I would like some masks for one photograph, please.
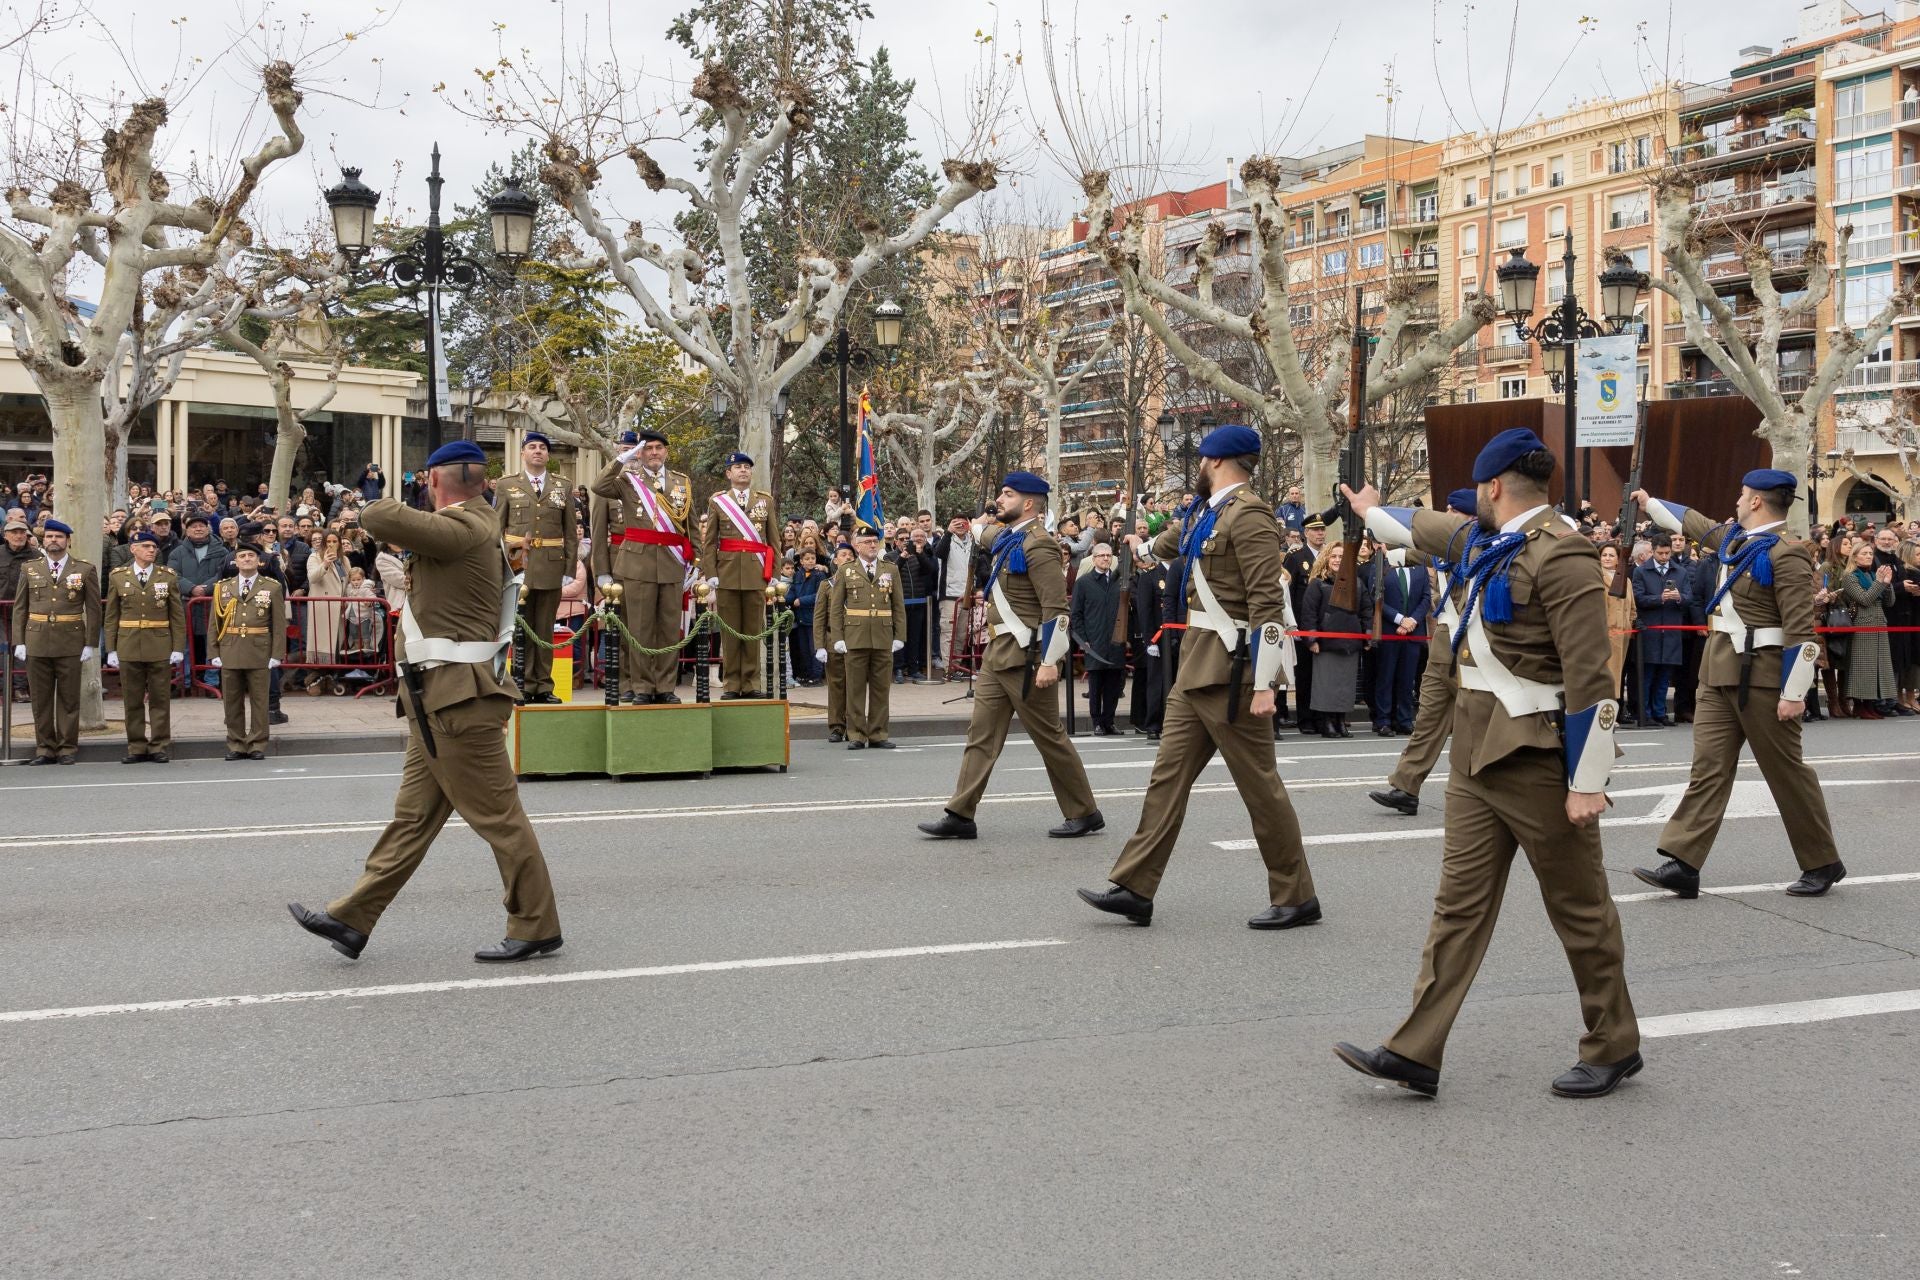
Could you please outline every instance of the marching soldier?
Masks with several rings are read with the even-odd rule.
[[[862,525],[854,534],[855,558],[836,569],[830,596],[832,652],[843,657],[846,688],[848,749],[893,748],[889,735],[891,656],[905,646],[906,624],[903,588],[894,566],[879,559],[879,540],[876,530]]]
[[[80,692],[83,664],[95,654],[92,641],[100,632],[102,607],[97,567],[69,555],[70,527],[57,519],[47,519],[41,537],[44,559],[28,560],[21,566],[13,604],[11,628],[15,660],[25,664],[35,726],[36,755],[28,762],[33,765],[74,764],[77,758]]]
[[[518,695],[505,665],[519,589],[493,514],[484,503],[485,453],[470,441],[454,441],[437,449],[427,462],[427,487],[435,509],[428,514],[384,498],[364,508],[363,524],[374,536],[409,550],[412,585],[397,638],[396,667],[403,679],[400,702],[410,733],[392,820],[375,844],[358,881],[347,894],[318,912],[291,901],[287,907],[299,926],[331,942],[338,952],[357,959],[383,912],[420,864],[448,818],[456,812],[492,848],[505,888],[506,938],[473,954],[477,962],[516,962],[558,950],[563,942],[547,865],[522,805],[502,731]]]
[[[1797,489],[1796,477],[1784,470],[1760,469],[1745,475],[1734,519],[1716,526],[1696,511],[1637,492],[1632,495],[1663,530],[1681,532],[1704,548],[1699,571],[1716,573],[1706,608],[1709,629],[1694,710],[1693,759],[1687,791],[1662,830],[1657,848],[1668,860],[1656,869],[1635,868],[1636,878],[1686,899],[1698,898],[1700,870],[1712,846],[1732,791],[1741,745],[1748,744],[1781,814],[1802,876],[1785,890],[1795,896],[1820,896],[1845,876],[1818,778],[1802,757],[1802,715],[1820,654],[1813,626],[1814,565],[1805,544],[1780,535]]]
[[[541,432],[527,432],[521,450],[522,472],[505,475],[495,485],[496,510],[508,551],[522,553],[526,589],[525,614],[529,627],[541,643],[529,643],[525,664],[525,685],[521,697],[526,704],[559,704],[551,676],[552,652],[544,643],[551,641],[563,587],[572,584],[579,543],[567,477],[547,470],[551,441]]]
[[[630,643],[625,650],[622,673],[629,703],[678,703],[679,654],[671,648],[683,637],[682,619],[688,585],[697,572],[694,545],[686,532],[693,505],[691,482],[686,475],[667,469],[668,440],[660,431],[648,430],[631,434],[631,445],[600,473],[590,490],[606,502],[608,538],[595,546],[597,583],[603,589],[617,579],[622,586],[622,618],[638,645],[666,651],[643,655]]]
[[[721,620],[736,631],[753,635],[766,628],[766,585],[773,580],[779,545],[778,522],[772,494],[752,488],[753,459],[737,451],[728,456],[725,471],[730,487],[711,496],[701,534],[699,562],[717,596],[716,604]],[[754,697],[760,687],[760,641],[742,641],[723,631],[724,700]]]
[[[815,658],[824,665],[827,693],[827,712],[830,743],[846,741],[847,670],[845,653],[835,648],[832,621],[832,604],[840,570],[855,558],[850,544],[842,543],[836,548],[833,572],[821,589],[824,598],[817,602],[814,615]]]
[[[169,763],[171,679],[186,650],[186,624],[177,573],[155,563],[161,540],[145,530],[130,538],[131,563],[111,572],[106,590],[104,641],[108,666],[119,668],[128,752],[121,763]]]
[[[974,683],[975,701],[955,791],[940,819],[919,824],[918,830],[937,838],[973,839],[978,834],[974,818],[1016,711],[1042,758],[1064,821],[1047,832],[1051,837],[1076,838],[1105,827],[1082,762],[1060,721],[1057,685],[1070,642],[1064,559],[1059,542],[1047,532],[1043,518],[1050,486],[1038,475],[1018,470],[1006,475],[993,512],[1001,527],[990,532],[976,528],[975,540],[991,554],[991,565],[980,590],[988,602],[988,644]]]
[[[1283,540],[1272,508],[1248,485],[1261,445],[1259,433],[1241,424],[1213,429],[1201,442],[1197,498],[1183,519],[1164,528],[1153,545],[1157,558],[1184,555],[1183,581],[1176,594],[1188,604],[1177,679],[1165,705],[1162,734],[1137,827],[1110,873],[1111,890],[1076,892],[1092,906],[1147,926],[1153,918],[1153,899],[1183,823],[1191,788],[1217,750],[1223,757],[1250,816],[1269,881],[1270,908],[1247,921],[1254,929],[1291,929],[1322,919],[1295,812],[1276,769],[1271,722],[1285,674],[1287,604],[1282,574]]]
[[[1451,639],[1456,605],[1449,578],[1455,557],[1463,554],[1472,530],[1476,496],[1473,489],[1461,489],[1448,494],[1447,511],[1468,518],[1455,532],[1455,545],[1442,560],[1413,549],[1396,549],[1388,553],[1390,563],[1424,564],[1439,576],[1440,611],[1434,615],[1426,668],[1422,676],[1415,724],[1384,791],[1369,791],[1372,801],[1410,816],[1418,815],[1420,789],[1436,764],[1453,725],[1454,683]]]
[[[1440,513],[1378,506],[1374,488],[1343,492],[1378,539],[1460,564],[1452,576],[1462,602],[1451,640],[1458,684],[1441,881],[1410,1014],[1383,1046],[1369,1051],[1341,1042],[1334,1052],[1354,1069],[1431,1097],[1436,1094],[1446,1039],[1491,938],[1516,846],[1524,847],[1574,974],[1586,1029],[1576,1064],[1550,1084],[1556,1096],[1601,1097],[1642,1068],[1638,1026],[1624,977],[1624,943],[1603,864],[1598,824],[1613,759],[1618,706],[1609,676],[1605,592],[1595,549],[1546,504],[1555,459],[1533,432],[1515,428],[1498,434],[1475,459],[1477,529],[1467,552],[1458,551],[1458,521]]]
[[[251,542],[242,541],[234,551],[235,576],[218,581],[214,592],[210,628],[211,665],[219,669],[227,739],[226,760],[262,760],[269,735],[269,686],[272,672],[279,667],[286,654],[287,606],[283,584],[263,572],[259,550]]]

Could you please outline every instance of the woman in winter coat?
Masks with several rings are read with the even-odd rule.
[[[1855,716],[1860,719],[1883,719],[1898,699],[1887,634],[1861,630],[1850,635],[1847,693],[1854,703]],[[1854,627],[1886,627],[1885,605],[1893,598],[1893,569],[1886,565],[1876,566],[1872,542],[1862,541],[1853,548],[1850,571],[1841,578],[1841,594],[1854,611]]]
[[[1352,737],[1346,721],[1357,699],[1360,659],[1366,642],[1359,639],[1309,638],[1307,642],[1314,656],[1311,704],[1307,710],[1320,715],[1322,737]],[[1364,578],[1355,574],[1356,610],[1339,609],[1333,601],[1334,577],[1339,571],[1343,553],[1343,544],[1330,542],[1312,568],[1303,600],[1301,630],[1363,634],[1368,627],[1361,619],[1371,618],[1372,600]]]
[[[809,687],[818,683],[822,677],[814,656],[813,642],[815,610],[826,605],[818,596],[827,583],[829,575],[811,546],[803,545],[799,551],[796,567],[788,583],[786,600],[795,617],[795,625],[789,636],[791,663],[794,679],[798,684]]]
[[[1621,692],[1627,651],[1637,617],[1637,606],[1630,582],[1616,595],[1615,590],[1616,579],[1622,573],[1620,548],[1615,543],[1600,547],[1599,552],[1604,578],[1608,588],[1606,599],[1610,648],[1609,669],[1616,697]]]
[[[339,532],[329,529],[310,553],[307,562],[308,597],[344,597],[347,593],[349,564]],[[306,611],[305,661],[312,664],[332,665],[339,661],[344,612],[342,603],[311,599]],[[329,672],[310,673],[315,681],[330,678]]]

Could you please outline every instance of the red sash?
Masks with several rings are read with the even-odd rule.
[[[772,582],[775,559],[775,552],[769,545],[748,539],[721,537],[718,541],[718,549],[723,552],[752,553],[762,560],[763,574],[763,581]],[[634,532],[629,529],[629,537]]]
[[[623,534],[615,533],[615,537],[644,544],[664,546],[678,550],[685,557],[691,557],[693,550],[690,540],[678,533],[632,526],[627,526]]]

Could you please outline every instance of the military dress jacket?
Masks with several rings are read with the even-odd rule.
[[[630,470],[616,460],[603,469],[590,487],[590,492],[605,501],[606,537],[595,539],[593,568],[596,576],[609,575],[622,581],[647,584],[684,584],[695,557],[692,543],[693,491],[687,475],[663,468],[658,479],[639,469]],[[674,528],[668,530],[657,529],[647,507],[634,488],[635,481],[648,485]],[[680,549],[686,557],[685,564],[668,545],[633,536],[637,532],[648,535],[664,532],[689,539]]]
[[[1271,507],[1243,483],[1223,500],[1211,534],[1198,551],[1198,566],[1221,609],[1234,621],[1246,623],[1256,633],[1270,625],[1285,628],[1286,588],[1283,584],[1284,539]],[[1177,690],[1227,685],[1232,681],[1232,653],[1225,638],[1217,632],[1190,625],[1201,602],[1192,573],[1188,574],[1186,607],[1189,626],[1182,639]],[[1180,555],[1184,521],[1169,521],[1151,546],[1157,559],[1168,560]]]
[[[836,570],[831,587],[829,633],[832,640],[844,641],[849,651],[860,649],[890,649],[893,642],[906,640],[906,618],[903,588],[897,567],[883,559],[876,561],[873,575],[870,579],[858,557]]]
[[[111,572],[105,594],[104,651],[117,654],[122,661],[153,662],[167,661],[172,653],[186,651],[185,611],[177,574],[156,562],[150,569],[146,583],[140,581],[137,566],[129,564]]]
[[[1788,648],[1815,641],[1813,596],[1815,585],[1814,561],[1805,543],[1786,537],[1783,526],[1767,530],[1783,535],[1768,554],[1773,572],[1772,586],[1761,586],[1750,573],[1742,575],[1727,592],[1743,625],[1752,629],[1781,628]],[[1715,524],[1693,509],[1683,509],[1681,532],[1704,548],[1693,572],[1704,577],[1702,602],[1712,598],[1725,571],[1716,559],[1724,536],[1736,525],[1731,521]],[[1738,687],[1747,655],[1736,647],[1732,635],[1713,628],[1713,617],[1707,617],[1708,634],[1700,668],[1701,682],[1714,687]],[[1782,646],[1754,646],[1750,686],[1777,690],[1782,687]],[[1745,535],[1737,532],[1726,553],[1736,555],[1745,541]]]
[[[1027,571],[1018,573],[1009,565],[1003,566],[995,581],[995,590],[987,593],[987,617],[990,637],[983,660],[984,669],[1000,671],[1025,669],[1029,653],[1011,633],[995,633],[1004,620],[997,597],[1003,595],[1020,625],[1037,636],[1044,623],[1061,619],[1069,615],[1064,553],[1057,540],[1047,532],[1038,516],[1019,530],[1004,526],[982,532],[977,541],[991,557],[999,551],[1001,538],[1020,537]]]
[[[743,531],[721,506],[720,498],[732,498],[732,490],[724,490],[709,498],[706,508],[708,519],[706,530],[699,540],[699,563],[706,578],[717,579],[721,590],[760,591],[770,579],[779,566],[780,549],[779,526],[772,494],[758,490],[750,491],[743,509],[752,528],[751,533]],[[754,541],[771,549],[767,557],[755,552],[722,550],[721,543],[726,540]]]
[[[820,586],[813,616],[813,647],[816,652],[825,651],[832,657],[832,645],[836,635],[833,629],[834,598],[838,593],[839,569],[832,569],[826,581]]]
[[[495,484],[495,508],[501,532],[511,550],[524,550],[524,585],[536,590],[558,589],[574,574],[579,549],[570,485],[565,477],[550,470],[544,474],[538,494],[530,477],[520,472],[504,476]]]
[[[44,557],[21,564],[13,605],[11,626],[13,646],[25,644],[29,657],[77,657],[99,637],[102,620],[102,596],[96,567],[67,555],[57,578],[53,573],[52,562]]]
[[[1456,530],[1450,539],[1451,550],[1443,556],[1430,555],[1415,548],[1404,549],[1405,564],[1425,566],[1429,571],[1436,597],[1435,607],[1429,622],[1428,661],[1442,671],[1450,672],[1453,666],[1452,629],[1449,620],[1465,599],[1450,589],[1458,574],[1458,558],[1463,556],[1476,522],[1449,511],[1435,514],[1456,521]],[[1443,562],[1452,566],[1453,572],[1443,578],[1439,566]]]
[[[287,650],[287,607],[285,589],[279,581],[257,570],[248,589],[243,591],[241,575],[222,579],[215,586],[209,635],[211,654],[220,658],[223,669],[257,669],[269,667],[269,660],[284,660]]]

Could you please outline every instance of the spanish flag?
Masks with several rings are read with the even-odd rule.
[[[858,496],[855,509],[856,528],[870,528],[884,533],[885,524],[870,425],[872,409],[868,390],[863,389],[859,397],[858,414],[858,461],[857,484]]]

